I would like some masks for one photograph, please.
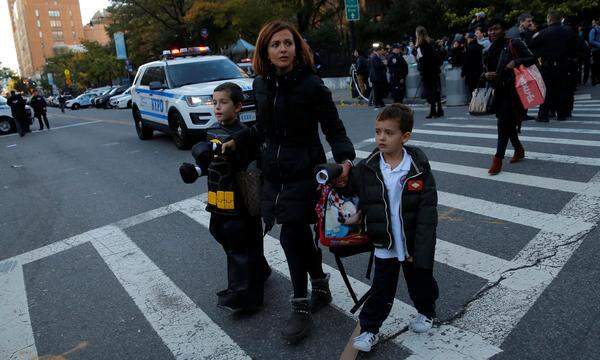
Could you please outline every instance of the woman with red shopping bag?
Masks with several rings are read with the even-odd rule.
[[[492,22],[488,32],[492,44],[486,54],[485,63],[487,71],[484,76],[490,81],[495,90],[495,98],[493,108],[497,118],[497,127],[498,131],[497,150],[488,173],[492,175],[498,174],[502,168],[502,163],[509,139],[514,149],[514,154],[510,162],[514,163],[524,158],[525,151],[518,137],[518,127],[525,112],[515,86],[515,78],[514,69],[521,65],[530,66],[536,62],[532,53],[520,39],[507,39],[504,32],[507,26],[500,20]]]

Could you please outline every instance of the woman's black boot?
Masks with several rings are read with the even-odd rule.
[[[282,336],[289,344],[295,344],[307,336],[311,328],[312,320],[309,302],[309,298],[295,298],[291,300],[291,305],[292,309],[290,318],[287,321],[282,332]]]

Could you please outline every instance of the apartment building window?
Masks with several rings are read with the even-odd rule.
[[[43,38],[43,34],[42,31],[39,31],[39,37],[42,38]]]
[[[72,17],[72,12],[70,8],[69,9],[69,16]]]
[[[77,36],[76,38],[76,32],[73,31],[72,34],[73,39],[76,40]]]
[[[63,32],[61,31],[52,31],[52,36],[54,41],[63,41],[64,39]]]
[[[35,16],[38,17],[39,17],[39,13],[38,9],[35,9]]]
[[[60,20],[51,20],[50,23],[51,28],[58,28],[62,27],[62,24]]]
[[[56,10],[50,10],[48,13],[50,17],[60,17],[60,12]]]
[[[40,20],[36,20],[36,25],[39,29],[41,27],[41,23]]]

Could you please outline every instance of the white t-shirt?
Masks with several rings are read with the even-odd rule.
[[[393,169],[386,163],[382,154],[380,154],[380,169],[382,174],[388,197],[389,213],[392,231],[393,245],[391,249],[380,248],[376,248],[374,254],[377,257],[383,259],[392,258],[396,258],[400,261],[404,261],[407,257],[405,241],[403,234],[403,226],[401,218],[402,198],[403,187],[411,166],[411,156],[403,149],[404,155],[401,163]]]

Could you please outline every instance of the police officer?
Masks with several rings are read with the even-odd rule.
[[[576,48],[577,42],[576,35],[573,31],[566,27],[561,26],[559,16],[557,12],[553,10],[549,10],[547,16],[547,28],[535,34],[532,39],[530,45],[531,49],[541,62],[541,71],[546,87],[546,95],[545,102],[540,107],[536,121],[541,122],[548,122],[550,111],[556,111],[557,120],[566,120],[569,115],[569,104],[570,100],[574,95],[574,89],[572,88],[569,73],[569,63],[571,58],[577,56]]]
[[[25,133],[30,131],[29,128],[29,121],[27,118],[25,107],[26,106],[26,102],[21,95],[12,90],[11,95],[8,99],[8,103],[11,109],[12,116],[15,120],[16,125],[18,133],[21,137],[25,136]]]
[[[392,44],[392,51],[388,58],[388,68],[390,76],[390,91],[392,98],[395,103],[402,103],[405,95],[405,81],[408,74],[408,65],[402,53],[402,46],[398,43]]]
[[[387,89],[386,62],[384,55],[384,48],[381,46],[374,50],[374,54],[370,57],[369,70],[369,78],[373,86],[373,102],[376,110],[385,106],[384,99]]]
[[[44,130],[44,123],[47,129],[50,129],[48,120],[47,115],[47,104],[43,96],[39,95],[37,90],[33,90],[33,95],[30,101],[31,106],[34,112],[34,116],[38,119],[39,125],[39,130]]]

